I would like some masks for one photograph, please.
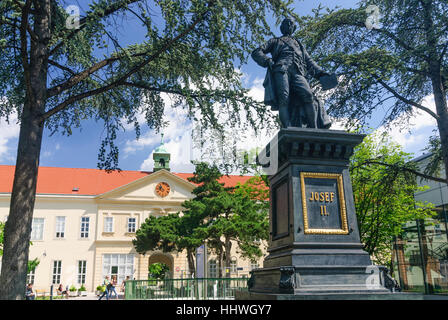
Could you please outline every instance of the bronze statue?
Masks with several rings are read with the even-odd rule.
[[[294,22],[289,18],[285,18],[280,27],[283,36],[271,39],[263,45],[252,52],[252,57],[260,66],[268,68],[265,80],[263,84],[265,88],[265,104],[270,105],[273,111],[278,111],[281,123],[283,128],[291,127],[302,127],[305,125],[309,128],[324,128],[328,129],[331,125],[330,119],[327,115],[322,101],[317,98],[310,87],[306,77],[311,76],[320,80],[324,90],[334,88],[337,84],[336,76],[329,74],[320,68],[312,59],[307,52],[304,46],[296,39],[292,37],[295,27]],[[271,54],[272,58],[267,57],[267,53]]]

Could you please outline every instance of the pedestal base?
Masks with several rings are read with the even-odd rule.
[[[444,296],[425,295],[416,293],[369,293],[361,292],[324,294],[325,293],[315,294],[279,294],[259,293],[243,291],[237,291],[235,294],[235,300],[448,300],[448,297]]]
[[[269,168],[276,168],[269,177],[270,185],[270,238],[267,256],[262,269],[253,270],[249,283],[249,293],[260,294],[300,297],[336,295],[347,295],[353,297],[357,295],[389,295],[396,285],[383,267],[373,266],[369,254],[362,249],[357,222],[349,169],[349,161],[355,147],[362,142],[364,135],[348,133],[341,131],[303,128],[287,128],[279,131],[262,153],[269,155]]]
[[[249,291],[253,293],[284,294],[292,294],[296,295],[309,294],[358,294],[362,293],[375,294],[386,294],[391,292],[386,287],[386,275],[378,266],[352,265],[323,265],[321,266],[311,265],[309,266],[287,266],[257,269],[251,272],[251,277],[249,281]]]

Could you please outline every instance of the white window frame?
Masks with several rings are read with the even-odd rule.
[[[66,217],[64,216],[58,216],[56,217],[55,232],[55,238],[60,239],[66,238],[65,237],[65,233]],[[62,223],[61,221],[62,219]]]
[[[127,232],[130,233],[135,233],[136,231],[137,225],[137,221],[136,217],[128,217],[127,220]],[[130,221],[131,219],[135,221],[132,222]]]
[[[43,218],[33,218],[32,221],[31,241],[36,241],[43,240],[44,228],[45,223],[45,219]],[[37,228],[37,220],[41,221],[41,223],[39,223],[40,228]],[[39,234],[36,233],[40,232],[39,233]],[[36,236],[37,234],[38,236],[38,237]]]
[[[218,278],[218,267],[216,259],[210,259],[208,263],[208,277],[211,278]]]
[[[133,280],[135,269],[135,254],[116,254],[112,253],[110,254],[103,254],[103,258],[102,265],[103,274],[102,278],[103,280],[107,274],[111,280],[112,272],[112,268],[116,268],[118,272],[117,277],[117,283],[121,284],[122,281],[128,276]]]
[[[237,259],[236,257],[232,257],[231,259],[230,266],[230,272],[232,273],[236,273],[237,271],[238,264],[237,263]]]
[[[86,216],[85,217],[81,217],[80,222],[80,238],[83,239],[87,239],[89,238],[90,230],[90,217]]]
[[[109,233],[113,233],[114,231],[114,217],[109,216],[105,216],[107,217],[104,217],[104,232]],[[107,221],[109,220],[110,222]]]
[[[34,284],[35,278],[35,271],[36,269],[32,270],[30,270],[27,274],[27,279],[26,283],[29,284],[29,283]]]
[[[78,270],[77,278],[77,282],[79,285],[84,284],[86,283],[87,267],[87,261],[85,260],[78,260],[78,266],[77,270]]]
[[[53,260],[52,273],[52,284],[59,284],[61,283],[62,267],[62,260]]]
[[[251,261],[250,268],[251,266],[251,270],[253,270],[259,268],[259,264],[258,261]]]

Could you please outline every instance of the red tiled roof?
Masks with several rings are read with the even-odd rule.
[[[95,169],[65,168],[59,167],[39,167],[37,190],[37,194],[65,194],[98,195],[110,191],[144,177],[152,173],[144,171],[123,171],[119,172],[115,171],[108,173],[103,170]],[[11,193],[13,182],[15,166],[4,165],[0,165],[0,193]],[[248,180],[251,176],[225,176],[220,180],[227,186],[235,186],[238,182],[243,183]],[[194,175],[190,173],[172,173],[185,180]],[[78,191],[73,191],[74,188],[78,188]]]

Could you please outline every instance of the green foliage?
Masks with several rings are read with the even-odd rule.
[[[84,285],[83,283],[78,290],[79,291],[87,291],[85,286]]]
[[[437,119],[438,124],[440,144],[438,149],[430,148],[436,155],[432,164],[443,161],[448,170],[448,107],[446,101],[448,82],[448,39],[446,31],[448,27],[448,2],[436,0],[432,1],[408,0],[404,1],[388,0],[363,1],[358,2],[356,8],[331,10],[321,7],[317,8],[312,16],[302,17],[297,35],[302,38],[314,56],[326,70],[332,70],[339,75],[340,84],[326,101],[331,116],[347,119],[349,127],[363,127],[367,122],[374,111],[380,108],[384,110],[383,124],[397,126],[405,130],[409,127],[409,120],[418,110],[422,110]],[[379,10],[380,26],[369,30],[366,26],[366,21],[370,14],[365,11],[369,5],[375,5]],[[422,104],[423,98],[434,94],[436,107],[434,112]],[[427,172],[435,172],[433,165]],[[429,142],[434,147],[434,140]]]
[[[70,293],[71,292],[77,291],[76,287],[73,285],[71,285],[69,289]]]
[[[105,130],[104,138],[99,150],[98,163],[99,168],[113,169],[118,167],[119,151],[115,141],[124,124],[133,124],[138,139],[142,124],[137,121],[138,114],[144,114],[148,127],[158,130],[165,124],[163,117],[164,105],[163,94],[168,94],[177,108],[188,110],[188,117],[199,121],[202,127],[220,129],[224,124],[260,127],[271,114],[264,105],[250,98],[240,80],[241,74],[236,70],[246,63],[249,53],[268,36],[272,35],[265,17],[272,15],[276,17],[293,14],[290,9],[292,1],[239,0],[235,1],[197,0],[192,1],[176,0],[157,1],[131,0],[101,0],[91,3],[80,21],[80,29],[66,29],[67,15],[64,1],[51,1],[51,30],[36,30],[34,26],[43,7],[36,8],[33,1],[29,10],[13,0],[5,0],[0,3],[0,116],[8,118],[15,112],[21,115],[27,92],[27,77],[30,68],[22,54],[29,60],[36,54],[34,46],[20,47],[28,43],[35,43],[35,39],[45,39],[48,43],[41,53],[50,60],[48,65],[43,64],[41,72],[47,85],[46,92],[28,92],[45,97],[45,108],[42,119],[51,133],[59,132],[70,136],[74,129],[81,127],[83,119],[93,119],[104,124]],[[120,35],[125,27],[122,23],[131,18],[137,18],[141,28],[141,41],[129,45]],[[20,34],[20,24],[29,23],[29,33]],[[245,119],[241,119],[241,114],[245,114]]]
[[[169,271],[169,267],[166,264],[162,263],[152,263],[148,268],[148,276],[149,278],[158,279],[164,279]]]
[[[102,292],[101,293],[105,291],[106,287],[107,286],[99,285],[96,287],[96,291]]]
[[[27,269],[28,273],[35,270],[38,265],[39,265],[40,261],[38,258],[35,258],[35,259],[28,261],[28,267]]]
[[[188,180],[198,185],[193,191],[195,198],[183,202],[184,212],[160,217],[151,216],[144,222],[136,233],[136,237],[133,241],[136,251],[143,254],[150,250],[161,250],[166,252],[187,250],[191,256],[198,247],[207,242],[208,247],[220,256],[227,253],[227,258],[230,259],[230,249],[229,244],[230,240],[236,241],[239,247],[241,255],[250,258],[260,257],[262,253],[260,240],[267,240],[269,235],[268,209],[269,205],[267,200],[268,192],[264,183],[259,177],[255,177],[244,183],[232,188],[226,188],[219,180],[223,177],[216,166],[205,163],[197,163],[195,169],[194,176]]]
[[[411,162],[411,155],[402,151],[400,146],[390,141],[390,137],[377,134],[371,134],[364,139],[363,143],[357,147],[351,159],[350,169],[357,217],[361,239],[365,249],[372,257],[375,263],[388,265],[391,258],[392,243],[393,237],[402,234],[404,223],[433,216],[433,204],[414,200],[414,193],[425,189],[417,185],[415,176],[411,171],[416,169],[415,163]]]
[[[259,240],[266,240],[268,236],[268,206],[265,190],[258,190],[266,185],[258,178],[254,178],[241,185],[231,188],[226,188],[219,180],[222,176],[216,166],[201,163],[196,165],[195,175],[192,182],[201,184],[192,191],[197,197],[184,202],[185,215],[192,215],[202,217],[200,223],[195,230],[197,237],[207,242],[209,248],[213,250],[219,256],[223,254],[228,264],[230,259],[231,239],[237,242],[241,256],[251,258],[260,257],[262,253]]]

